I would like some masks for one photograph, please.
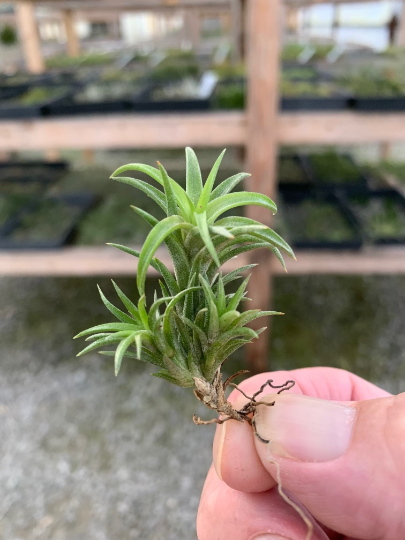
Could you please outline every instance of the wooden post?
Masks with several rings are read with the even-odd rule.
[[[45,160],[50,163],[59,161],[61,157],[61,155],[60,150],[51,148],[45,151]]]
[[[380,160],[386,161],[384,160],[389,160],[391,156],[391,144],[388,142],[382,142],[380,145]]]
[[[185,21],[184,19],[185,27],[185,31],[188,41],[191,42],[193,50],[196,51],[199,45],[200,37],[200,27],[199,14],[195,8],[187,8],[185,12]]]
[[[67,42],[67,53],[69,57],[77,57],[80,52],[80,45],[79,41],[74,25],[74,15],[72,10],[68,9],[63,11],[63,17],[65,26]]]
[[[238,64],[241,60],[241,52],[242,30],[242,9],[241,0],[232,0],[231,7],[231,21],[232,43],[232,60],[233,64]]]
[[[340,20],[340,6],[336,4],[334,4],[333,9],[333,13],[332,28],[331,35],[332,39],[337,39],[337,34],[339,26]]]
[[[402,2],[401,9],[400,22],[397,41],[397,45],[401,47],[405,47],[405,1],[403,0]]]
[[[287,31],[292,34],[296,35],[298,32],[298,8],[295,6],[286,6],[287,11],[286,16],[286,23]]]
[[[281,0],[250,0],[247,7],[248,79],[248,145],[247,149],[249,169],[252,175],[249,184],[249,190],[262,193],[273,198],[276,186],[277,132],[278,100],[278,83],[280,43]],[[249,294],[252,299],[248,309],[269,309],[272,295],[270,263],[270,254],[267,250],[263,253],[255,253],[254,260],[260,262],[259,267],[254,270],[254,274],[249,286]],[[249,369],[254,372],[265,371],[268,367],[269,330],[247,348]],[[248,216],[269,225],[271,224],[271,215],[266,209],[259,207],[248,207]],[[258,319],[252,327],[256,329],[270,324],[269,320]]]
[[[45,71],[45,63],[42,55],[40,39],[35,17],[34,5],[32,0],[27,0],[16,3],[16,16],[19,35],[22,43],[22,47],[27,70],[32,73],[41,73]]]
[[[94,149],[92,149],[88,148],[88,149],[83,150],[83,155],[82,153],[84,163],[88,166],[90,166],[94,164],[95,160],[95,153]]]

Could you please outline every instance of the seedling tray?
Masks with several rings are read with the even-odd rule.
[[[333,194],[327,194],[320,192],[310,192],[302,190],[293,192],[282,193],[282,203],[283,213],[289,233],[289,238],[294,247],[302,249],[313,249],[356,250],[361,248],[362,238],[357,226],[357,222],[339,199]]]
[[[88,88],[78,88],[70,98],[61,102],[54,104],[49,107],[49,111],[51,115],[99,114],[111,113],[116,112],[120,112],[131,109],[131,92],[128,84],[128,90],[117,94],[121,97],[105,97],[110,89],[110,95],[114,93],[112,88],[107,88],[109,85],[113,87],[115,81],[101,82],[97,83],[93,82]],[[97,86],[95,89],[93,85],[99,85],[100,93],[97,97]],[[100,89],[103,86],[107,87],[103,90]],[[126,84],[117,82],[123,86]],[[93,92],[90,91],[93,86]]]
[[[41,190],[58,181],[66,171],[68,167],[67,162],[62,161],[50,163],[39,161],[31,161],[17,162],[4,162],[0,163],[0,192],[16,192],[15,186],[19,186],[21,192],[28,191],[32,192],[32,185],[36,183]]]
[[[306,97],[281,97],[281,110],[286,111],[335,111],[346,110],[348,107],[349,98],[345,95],[334,95],[336,96],[326,97],[312,96]]]
[[[378,111],[385,112],[392,112],[405,111],[405,96],[391,97],[358,97],[354,96],[351,100],[351,106],[353,110],[364,112],[374,112]]]
[[[0,249],[6,249],[10,250],[17,249],[57,249],[69,242],[73,236],[77,226],[83,216],[95,201],[94,195],[81,193],[75,194],[63,195],[38,199],[19,213],[16,217],[0,229]]]
[[[28,105],[20,104],[12,98],[12,99],[5,100],[0,103],[0,119],[19,119],[32,118],[46,116],[49,112],[50,107],[63,102],[69,98],[73,93],[72,89],[67,89],[66,91],[55,97],[46,99],[37,103]],[[45,86],[43,87],[48,89],[52,86]],[[22,97],[21,93],[17,98]]]
[[[140,91],[132,101],[132,108],[139,112],[174,112],[197,111],[208,110],[210,107],[211,97],[205,98],[195,98],[173,99],[154,100],[152,95],[155,90],[162,86],[150,84],[147,87]]]
[[[300,154],[285,154],[278,157],[278,184],[280,192],[291,191],[303,189],[310,189],[312,186],[312,182],[307,170],[305,162]]]
[[[398,192],[391,189],[380,189],[375,191],[371,191],[367,193],[352,194],[348,195],[342,199],[357,222],[362,232],[364,239],[368,242],[376,245],[405,244],[405,198]]]
[[[301,157],[303,166],[316,189],[328,192],[333,192],[337,190],[347,192],[364,190],[368,191],[368,180],[360,167],[359,168],[349,154],[339,154],[331,153],[329,157],[328,154],[303,154]],[[322,171],[322,164],[320,168],[316,166],[316,159],[325,160],[324,166],[325,172]]]

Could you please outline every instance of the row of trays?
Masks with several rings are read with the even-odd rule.
[[[292,246],[299,249],[311,249],[358,250],[364,245],[392,245],[405,244],[405,199],[400,193],[391,189],[382,189],[371,191],[363,190],[357,193],[329,193],[312,189],[307,189],[283,191],[281,187],[279,195],[279,211],[275,226],[281,235],[288,239]]]
[[[308,188],[314,188],[328,192],[333,192],[337,190],[348,192],[375,187],[376,180],[374,175],[376,174],[358,166],[350,155],[329,150],[325,152],[308,154],[303,152],[286,154],[280,156],[278,162],[278,181],[284,191]]]
[[[120,87],[125,83],[104,82],[90,81],[85,85],[70,86],[62,85],[44,86],[40,85],[30,89],[13,89],[13,93],[5,97],[0,93],[0,119],[12,119],[31,118],[47,116],[60,116],[80,114],[99,114],[130,111],[134,112],[183,111],[202,111],[210,109],[215,85],[211,83],[211,88],[204,91],[204,78],[200,81],[190,81],[194,91],[191,96],[181,97],[176,96],[176,87],[179,81],[162,85],[149,82],[137,87],[132,88],[129,84],[120,92]]]
[[[0,249],[56,249],[68,243],[73,237],[79,223],[82,218],[95,202],[95,198],[92,194],[82,193],[63,195],[47,195],[46,192],[61,179],[67,169],[67,162],[48,163],[37,161],[26,162],[0,163]]]

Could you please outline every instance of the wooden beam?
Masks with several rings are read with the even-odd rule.
[[[138,259],[111,247],[67,247],[59,250],[7,251],[0,250],[0,275],[19,276],[27,276],[31,275],[42,276],[93,276],[136,275],[138,266]],[[223,267],[226,272],[232,271],[247,263],[243,256],[228,262]],[[158,251],[156,255],[170,270],[174,269],[168,252],[163,249]],[[148,276],[155,276],[159,274],[150,266],[148,272]]]
[[[136,276],[139,260],[111,247],[101,247],[67,247],[59,250],[33,251],[8,251],[0,250],[0,275],[5,276],[112,276]],[[273,255],[270,260],[271,271],[275,275],[282,276],[316,274],[357,275],[383,275],[398,274],[405,275],[405,246],[391,247],[367,248],[359,252],[343,251],[338,254],[334,251],[296,251],[297,261],[286,260],[288,271],[287,275]],[[224,271],[229,272],[249,262],[247,257],[241,256],[230,261],[223,267]],[[162,249],[157,254],[158,258],[172,271],[172,265],[169,255],[166,250]],[[153,276],[157,275],[156,271],[150,266],[148,275]],[[257,279],[257,274],[253,274],[253,279]]]
[[[243,111],[185,114],[137,114],[94,116],[87,116],[19,121],[0,121],[0,147],[3,152],[18,151],[23,147],[27,150],[67,149],[152,148],[161,147],[180,148],[187,145],[198,147],[241,146],[251,139],[248,134],[247,117]],[[317,113],[281,113],[274,121],[272,132],[278,143],[286,145],[305,144],[339,144],[388,143],[405,140],[405,113],[386,113],[382,114],[339,112]],[[267,165],[270,154],[263,156]]]
[[[16,3],[16,15],[17,25],[27,70],[32,73],[41,73],[45,71],[45,64],[42,53],[40,39],[35,16],[34,3],[30,0]]]
[[[272,198],[276,188],[276,167],[278,135],[277,131],[278,103],[278,89],[280,38],[281,0],[256,0],[248,2],[247,10],[248,38],[248,101],[247,124],[247,154],[249,169],[252,175],[249,184],[249,190],[262,193]],[[249,309],[269,309],[272,295],[271,278],[270,251],[255,253],[253,260],[260,263],[253,278],[250,283],[249,292],[252,301]],[[253,372],[265,371],[268,367],[268,350],[269,330],[247,350],[249,369]],[[271,225],[271,213],[262,207],[248,207],[246,215],[266,224]],[[252,327],[257,330],[265,325],[270,326],[270,317],[266,321],[262,319],[252,322]]]
[[[284,113],[279,116],[278,123],[278,143],[287,145],[296,144],[359,144],[375,142],[392,142],[405,140],[405,112],[384,113],[321,112],[310,113]]]
[[[68,56],[73,57],[77,57],[80,52],[80,44],[78,36],[75,29],[74,22],[74,15],[72,10],[63,10],[63,16],[65,27],[67,42],[67,52]]]
[[[163,147],[180,148],[188,145],[198,147],[213,147],[244,144],[246,135],[245,114],[236,112],[206,114],[164,114],[138,115],[134,114],[97,116],[84,116],[48,119],[39,119],[23,121],[0,121],[0,147],[3,151],[18,150],[40,150],[49,148],[68,149],[156,148]]]

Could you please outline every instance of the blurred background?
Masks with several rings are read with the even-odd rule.
[[[253,304],[283,311],[287,315],[273,319],[268,334],[229,361],[229,372],[248,366],[253,372],[323,365],[349,370],[395,393],[405,390],[405,3],[400,1],[358,2],[324,2],[267,0],[42,0],[0,3],[0,322],[1,356],[0,383],[0,537],[9,540],[188,540],[195,537],[195,519],[204,477],[211,461],[212,428],[194,427],[192,413],[208,416],[191,393],[150,376],[150,366],[126,361],[117,379],[110,360],[95,353],[76,359],[82,344],[71,340],[80,330],[110,320],[98,295],[96,283],[113,299],[112,277],[136,301],[136,260],[105,245],[106,241],[141,246],[149,229],[128,206],[133,203],[159,217],[159,211],[145,195],[108,178],[118,166],[131,162],[155,165],[159,159],[175,180],[185,182],[184,145],[194,146],[205,178],[222,148],[228,147],[219,176],[219,181],[245,169],[254,175],[244,188],[263,192],[276,199],[280,210],[271,225],[296,248],[298,262],[287,261],[287,276],[272,258],[265,258],[249,289]],[[157,285],[157,275],[148,279],[149,295]]]

